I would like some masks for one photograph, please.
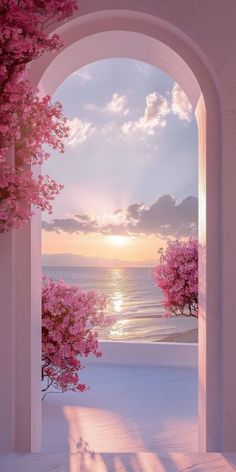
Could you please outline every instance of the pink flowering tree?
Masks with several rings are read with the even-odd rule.
[[[64,151],[63,141],[68,135],[68,129],[61,105],[57,102],[52,104],[50,96],[39,98],[37,92],[27,79],[27,64],[46,53],[61,48],[62,44],[58,36],[48,34],[48,28],[55,22],[65,21],[77,9],[76,0],[1,0],[0,5],[0,161],[1,168],[0,177],[0,232],[6,231],[13,227],[19,227],[28,222],[32,215],[30,207],[32,204],[41,209],[51,211],[51,202],[63,187],[47,176],[36,178],[30,169],[31,165],[40,164],[50,156],[43,146],[47,145],[62,152]],[[7,161],[7,151],[14,146],[15,158],[14,166]]]
[[[153,274],[156,284],[162,291],[164,295],[164,300],[163,305],[167,311],[166,315],[181,315],[198,317],[198,244],[197,240],[190,239],[187,241],[175,241],[168,243],[167,247],[165,251],[163,249],[159,252],[161,253],[159,265],[154,269]]]
[[[20,167],[13,169],[5,164],[0,167],[0,232],[4,232],[13,227],[18,228],[22,227],[30,219],[33,214],[30,204],[33,204],[42,209],[51,212],[51,201],[58,193],[62,186],[46,175],[44,176],[40,175],[36,178],[32,177],[32,171],[27,171]]]
[[[91,354],[99,357],[101,354],[98,349],[98,336],[96,330],[97,327],[105,326],[109,322],[108,318],[104,315],[107,301],[106,297],[93,291],[85,292],[81,290],[76,286],[69,286],[61,281],[54,281],[44,275],[42,287],[42,373],[43,389],[44,395],[51,386],[63,392],[70,390],[75,391],[82,391],[87,389],[86,385],[80,382],[79,372],[82,367],[81,358],[86,357]]]

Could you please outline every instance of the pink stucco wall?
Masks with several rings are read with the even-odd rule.
[[[57,29],[65,41],[65,49],[60,54],[50,55],[32,64],[30,75],[32,82],[40,85],[41,91],[53,91],[66,76],[78,67],[97,59],[107,57],[136,57],[163,68],[184,88],[196,110],[199,129],[199,196],[200,276],[199,403],[199,446],[202,451],[236,451],[236,382],[233,370],[236,353],[236,344],[234,340],[236,329],[235,304],[236,256],[235,248],[236,226],[234,195],[236,136],[235,130],[236,120],[236,58],[235,54],[236,38],[235,20],[236,16],[236,0],[177,0],[80,0],[80,13]],[[14,431],[19,445],[19,433],[26,439],[18,447],[22,450],[39,450],[40,420],[33,429],[32,422],[40,416],[40,403],[35,385],[39,385],[40,349],[39,323],[40,309],[40,248],[39,223],[36,218],[18,238],[18,244],[14,246],[14,251],[24,253],[26,265],[19,254],[15,259],[11,244],[11,235],[2,237],[1,246],[10,252],[8,260],[2,258],[7,279],[15,281],[16,297],[21,298],[21,307],[17,314],[23,329],[16,331],[17,343],[24,343],[30,347],[16,351],[15,366],[18,383],[17,390],[18,394],[17,411],[26,413],[17,417],[11,413],[15,408],[14,374],[8,379],[2,390],[3,400],[8,388],[9,395],[1,427],[8,429],[9,439]],[[5,295],[7,313],[3,313],[9,338],[9,345],[14,353],[15,340],[11,333],[11,322],[15,326],[15,315],[7,297],[11,292],[8,285]],[[22,261],[12,273],[11,259]],[[5,446],[12,450],[12,443],[10,439]],[[8,417],[13,420],[9,426]]]

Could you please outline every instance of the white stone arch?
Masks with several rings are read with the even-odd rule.
[[[144,12],[134,10],[133,0],[116,2],[120,5],[129,5],[131,9],[107,9],[109,2],[102,0],[98,3],[81,1],[83,8],[80,15],[76,14],[65,24],[54,29],[64,41],[65,46],[61,52],[46,56],[31,65],[30,75],[32,82],[39,87],[41,93],[52,93],[63,80],[76,69],[95,60],[111,57],[129,57],[139,59],[161,68],[175,79],[187,94],[195,110],[198,125],[199,141],[199,215],[200,269],[199,372],[199,447],[201,451],[236,450],[236,443],[232,435],[236,419],[235,406],[228,404],[230,415],[226,415],[225,392],[222,386],[223,381],[229,381],[229,377],[223,377],[225,359],[222,340],[222,301],[223,297],[221,288],[222,254],[222,194],[221,179],[222,157],[222,131],[220,87],[208,57],[187,33],[185,23],[178,17],[179,26],[177,27],[170,0],[160,0],[161,17],[147,5]],[[32,377],[29,383],[29,393],[23,398],[23,382],[18,385],[18,402],[17,411],[27,411],[26,419],[16,413],[14,429],[18,450],[39,450],[40,427],[36,431],[32,431],[32,422],[37,418],[39,425],[40,407],[38,394],[32,384],[34,379],[39,389],[36,371],[40,364],[39,318],[40,314],[40,263],[39,218],[35,217],[32,222],[17,238],[27,262],[25,269],[25,282],[23,288],[18,279],[17,300],[24,289],[25,301],[21,303],[19,321],[27,326],[31,323],[31,339],[26,350],[16,362],[16,371],[21,379],[23,361],[30,357]],[[22,255],[18,254],[16,267],[22,267]],[[24,314],[25,310],[28,314],[28,320]]]

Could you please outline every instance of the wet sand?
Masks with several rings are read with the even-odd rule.
[[[193,343],[197,343],[198,341],[198,329],[196,328],[183,332],[170,334],[171,335],[166,336],[160,340],[156,341],[157,342],[180,342]]]

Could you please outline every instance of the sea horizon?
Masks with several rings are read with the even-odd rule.
[[[84,265],[60,265],[55,265],[49,264],[47,265],[42,265],[42,268],[52,267],[53,268],[73,267],[74,268],[88,268],[109,269],[114,269],[118,268],[131,269],[137,269],[141,268],[146,269],[151,269],[156,267],[154,266],[150,266],[146,265],[142,266],[124,266],[114,265],[108,266]]]

